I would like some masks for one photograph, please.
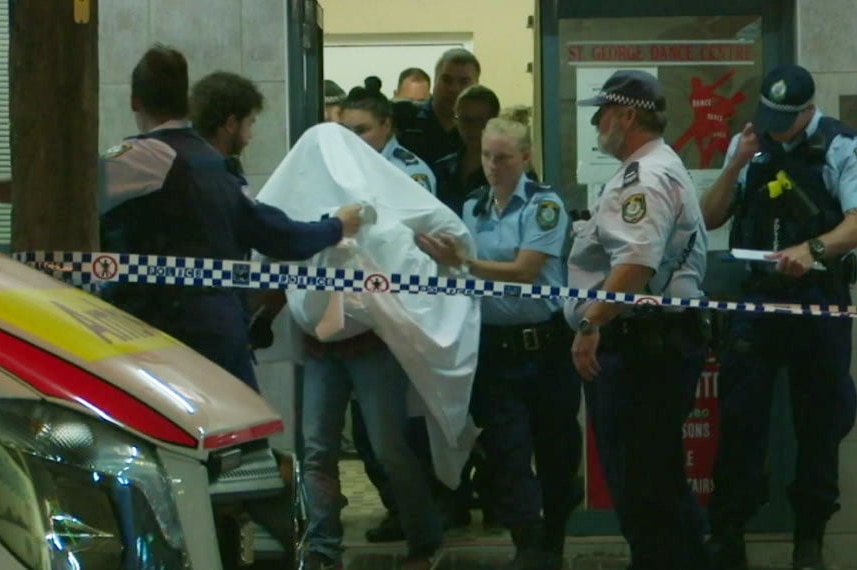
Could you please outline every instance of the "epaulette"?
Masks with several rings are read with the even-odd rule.
[[[472,211],[473,215],[477,217],[487,212],[488,201],[490,196],[490,186],[485,185],[470,192],[467,197],[468,201],[473,199],[477,200]]]
[[[419,162],[418,158],[412,153],[403,147],[398,147],[393,150],[392,156],[402,161],[407,165],[411,165],[418,164]]]
[[[531,194],[536,194],[534,193],[541,192],[552,191],[551,186],[537,182],[532,180],[528,180],[525,184],[525,191]]]
[[[634,161],[627,166],[623,175],[623,183],[622,188],[630,186],[638,182],[640,174],[639,173],[639,168],[640,166],[638,161]]]

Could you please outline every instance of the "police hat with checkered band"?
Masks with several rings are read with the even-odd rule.
[[[798,114],[807,109],[812,105],[815,92],[815,83],[809,71],[797,65],[783,65],[775,68],[766,75],[762,83],[760,98],[754,122],[754,126],[757,132],[784,133],[792,127]]]
[[[578,106],[597,106],[601,107],[611,105],[628,106],[650,111],[666,111],[666,102],[664,94],[658,79],[649,73],[638,70],[619,70],[614,73],[604,84],[599,92],[595,97],[579,101]]]

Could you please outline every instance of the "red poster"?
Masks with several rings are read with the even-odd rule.
[[[718,381],[719,365],[711,354],[706,362],[697,387],[696,402],[694,407],[683,427],[686,472],[689,483],[701,505],[707,506],[713,487],[712,473],[716,456],[719,430]],[[612,509],[612,503],[599,461],[593,432],[588,419],[586,425],[586,463],[587,507],[591,509]]]

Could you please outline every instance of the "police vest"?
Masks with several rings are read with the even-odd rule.
[[[857,133],[833,118],[822,117],[816,132],[791,151],[787,151],[779,144],[766,137],[761,140],[760,151],[751,161],[734,215],[730,238],[730,247],[763,250],[781,250],[828,232],[843,221],[841,206],[826,187],[823,174],[828,149],[836,136],[855,137]]]

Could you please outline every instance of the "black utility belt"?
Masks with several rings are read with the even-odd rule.
[[[556,312],[549,320],[538,323],[502,326],[494,325],[482,325],[480,343],[483,349],[487,347],[511,351],[517,353],[535,353],[556,345],[559,342],[564,342],[570,339],[571,332],[563,317],[561,312]]]
[[[627,342],[644,344],[650,340],[663,340],[676,335],[689,337],[707,341],[711,335],[711,311],[706,309],[686,309],[681,311],[666,311],[660,310],[636,312],[618,317],[611,322],[602,329],[602,338],[606,344]]]

